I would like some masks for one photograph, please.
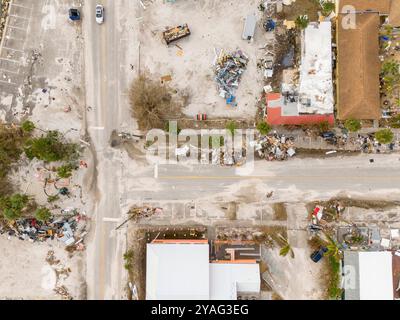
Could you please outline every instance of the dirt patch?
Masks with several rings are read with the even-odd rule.
[[[280,221],[286,221],[287,219],[287,214],[286,207],[284,203],[274,203],[273,205],[274,215],[274,219]]]
[[[321,8],[320,9],[319,1],[315,0],[297,0],[289,6],[283,5],[283,11],[277,16],[282,19],[294,20],[300,15],[308,15],[310,21],[318,21],[318,12]]]
[[[328,201],[318,201],[312,202],[306,205],[308,212],[312,211],[316,205],[320,205],[326,207],[332,207],[338,204],[342,207],[346,208],[347,207],[355,207],[365,209],[373,209],[381,211],[395,208],[400,205],[400,201],[392,201],[376,200],[358,199],[346,198],[336,197],[338,198],[333,198]]]

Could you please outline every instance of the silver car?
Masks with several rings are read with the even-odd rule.
[[[102,24],[104,21],[104,7],[101,5],[97,5],[96,8],[96,21],[98,24]]]

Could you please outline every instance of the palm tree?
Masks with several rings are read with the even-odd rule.
[[[303,29],[307,28],[307,27],[309,23],[309,19],[307,15],[301,15],[296,18],[295,23],[298,28],[302,30]]]
[[[325,235],[328,240],[328,245],[327,243],[326,247],[328,250],[326,254],[335,258],[335,259],[339,259],[340,257],[340,251],[339,246],[336,241],[332,238],[326,233],[324,232]]]
[[[283,245],[280,250],[280,255],[285,257],[289,252],[292,259],[293,258],[295,257],[294,252],[291,246],[286,238],[285,238],[280,234],[278,234],[278,236],[281,240],[283,243]]]

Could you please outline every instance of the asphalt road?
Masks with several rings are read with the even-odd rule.
[[[149,184],[141,184],[144,178],[132,175],[130,179],[138,181],[125,195],[126,199],[149,200],[190,200],[202,197],[206,198],[229,190],[240,183],[255,182],[263,184],[265,188],[279,192],[279,190],[294,190],[301,194],[302,192],[326,194],[347,191],[361,194],[387,192],[392,190],[392,195],[400,191],[400,157],[397,153],[393,155],[368,155],[337,157],[326,159],[294,159],[284,162],[273,162],[257,161],[253,171],[246,175],[242,175],[233,168],[224,168],[213,166],[204,166],[190,167],[175,165],[163,165],[158,167],[158,177],[154,179],[154,169],[149,169],[144,176],[148,179],[152,178],[157,188]],[[371,158],[375,159],[373,163],[368,162]]]
[[[88,299],[119,299],[122,292],[121,283],[122,272],[121,268],[122,260],[123,241],[114,233],[115,224],[104,220],[120,219],[121,215],[119,190],[121,174],[121,163],[118,157],[117,151],[110,147],[110,137],[113,130],[120,130],[121,126],[125,123],[127,108],[123,100],[127,85],[126,70],[127,64],[125,50],[127,29],[123,22],[129,12],[134,12],[133,1],[123,0],[118,1],[108,0],[87,0],[83,12],[83,31],[85,40],[86,102],[89,108],[87,112],[87,126],[91,139],[92,147],[97,164],[96,176],[97,187],[94,217],[94,234],[88,250],[87,276],[88,292]],[[99,26],[95,21],[95,7],[99,3],[105,7],[105,23]]]

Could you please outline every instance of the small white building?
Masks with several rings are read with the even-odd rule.
[[[307,28],[303,31],[302,36],[300,76],[299,91],[298,112],[302,114],[332,114],[334,110],[333,83],[332,78],[332,33],[331,28],[332,26],[330,21],[324,21],[320,22],[313,22],[309,24]]]
[[[209,245],[207,241],[191,243],[187,241],[178,242],[176,243],[165,243],[161,242],[147,244],[146,289],[146,300],[236,300],[239,294],[252,295],[257,296],[260,292],[260,273],[259,264],[250,262],[242,263],[238,261],[220,261],[212,263],[209,262]]]
[[[392,254],[390,251],[370,252],[364,252],[344,251],[344,267],[343,271],[344,275],[344,279],[345,300],[394,300],[392,258]]]

